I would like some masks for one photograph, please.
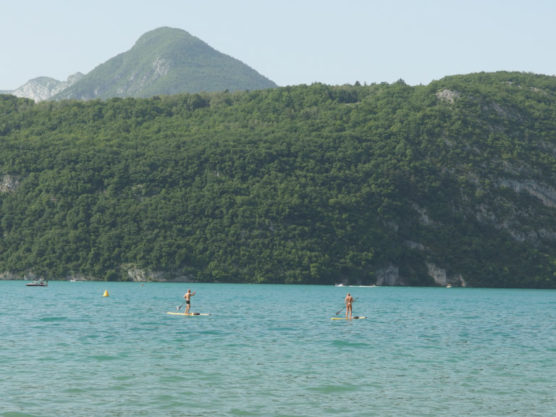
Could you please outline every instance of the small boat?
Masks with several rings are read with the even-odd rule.
[[[27,283],[26,286],[34,286],[32,287],[38,286],[43,287],[48,286],[48,282],[41,278],[41,279],[30,282],[32,283]]]
[[[337,284],[335,284],[335,287],[349,287],[368,288],[376,287],[376,285],[348,285],[341,283]]]

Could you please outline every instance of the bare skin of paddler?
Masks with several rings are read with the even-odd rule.
[[[353,297],[348,293],[345,298],[346,310],[346,319],[351,319],[352,317],[352,309]]]
[[[193,294],[189,288],[185,294],[184,293],[184,298],[186,301],[186,305],[185,314],[189,314],[190,306],[190,301],[191,297],[195,295],[196,293],[197,292],[193,292]]]

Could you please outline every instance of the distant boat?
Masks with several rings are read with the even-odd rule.
[[[376,285],[346,285],[341,283],[339,284],[335,284],[335,287],[355,287],[364,288],[369,287],[367,288],[376,287]]]
[[[48,282],[41,278],[41,279],[30,282],[32,283],[27,283],[26,286],[34,286],[32,287],[38,286],[43,287],[48,286]]]

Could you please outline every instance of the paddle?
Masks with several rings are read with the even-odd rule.
[[[335,313],[335,315],[341,314],[339,313],[341,312],[347,307],[345,306],[340,310]]]

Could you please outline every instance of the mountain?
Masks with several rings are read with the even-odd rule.
[[[80,99],[84,100],[98,98],[105,99],[113,97],[148,97],[156,95],[168,95],[187,92],[254,90],[276,87],[274,83],[241,62],[215,50],[202,41],[183,30],[163,27],[144,34],[129,51],[118,55],[97,67],[77,82],[53,97],[57,100],[64,99]]]
[[[15,90],[7,92],[6,93],[12,94],[18,97],[29,98],[35,101],[40,101],[47,100],[66,89],[77,82],[83,77],[83,73],[77,73],[68,77],[67,81],[61,81],[48,77],[39,77],[31,80]]]
[[[556,288],[556,77],[502,71],[447,77],[424,86],[408,86],[402,81],[391,84],[331,86],[319,84],[252,91],[185,94],[150,98],[52,102],[39,104],[11,96],[0,97],[0,275],[19,278],[30,272],[50,278],[74,276],[111,280],[183,280],[272,283],[414,285]]]

